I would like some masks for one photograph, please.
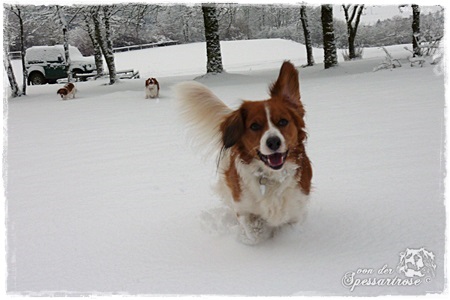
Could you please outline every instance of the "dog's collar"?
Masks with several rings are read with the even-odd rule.
[[[267,186],[271,185],[275,183],[275,180],[273,179],[269,179],[264,172],[262,168],[259,168],[257,172],[255,174],[257,177],[261,193],[263,196],[265,195]],[[281,171],[284,172],[285,172],[285,170]]]
[[[259,184],[260,190],[262,195],[264,196],[266,192],[267,187],[277,183],[279,184],[283,182],[289,175],[292,172],[290,172],[286,169],[284,169],[280,171],[282,176],[281,176],[277,178],[270,178],[267,173],[266,174],[261,166],[255,173],[254,173]]]
[[[269,180],[270,181],[267,177],[263,176],[259,177],[259,181],[258,179],[260,185],[265,185],[269,184]]]

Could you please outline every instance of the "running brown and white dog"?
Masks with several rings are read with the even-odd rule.
[[[175,89],[181,114],[195,132],[193,139],[203,148],[211,146],[216,149],[219,154],[218,170],[219,176],[217,191],[229,206],[233,209],[240,224],[240,240],[247,244],[255,244],[272,237],[276,230],[286,225],[301,222],[305,216],[305,211],[311,189],[312,167],[305,150],[306,133],[304,119],[305,112],[300,96],[298,72],[290,62],[286,61],[282,66],[277,80],[271,86],[269,99],[261,101],[244,101],[237,110],[232,110],[227,106],[206,87],[196,82],[181,83]]]
[[[60,88],[57,92],[57,94],[59,94],[63,100],[67,100],[70,97],[75,98],[76,90],[75,85],[72,83],[67,83],[64,87]]]
[[[156,79],[157,78],[148,78],[145,82],[146,99],[151,98],[156,98],[159,96],[159,92],[160,88],[159,83]]]

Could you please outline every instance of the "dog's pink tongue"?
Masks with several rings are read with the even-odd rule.
[[[268,156],[268,161],[270,165],[274,167],[279,166],[283,164],[283,154],[279,153],[276,153]]]

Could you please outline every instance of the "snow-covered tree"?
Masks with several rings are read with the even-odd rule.
[[[6,47],[5,46],[4,52],[5,50],[4,57],[4,64],[8,79],[10,84],[11,90],[11,95],[12,97],[16,97],[21,96],[21,91],[20,93],[19,89],[13,70],[10,59],[9,54]]]
[[[23,73],[22,72],[23,80],[22,91],[22,95],[26,95],[27,83],[28,74],[27,70],[25,66],[25,52],[26,50],[25,45],[25,41],[24,22],[25,24],[24,16],[24,12],[25,8],[23,6],[17,5],[11,5],[9,6],[5,6],[7,10],[9,10],[13,15],[17,17],[19,25],[19,33],[20,45],[21,61]]]
[[[5,70],[10,84],[11,90],[11,95],[12,97],[16,97],[21,96],[21,93],[18,86],[10,60],[9,47],[9,41],[7,29],[7,25],[6,27],[5,25],[4,30],[3,46],[4,52],[3,58]]]
[[[219,26],[217,18],[216,9],[214,4],[202,4],[203,17],[204,19],[205,35],[207,51],[207,73],[219,73],[223,72],[223,67],[221,55],[220,41],[218,32]]]
[[[324,59],[324,65],[325,69],[327,69],[337,65],[338,63],[337,58],[337,54],[335,40],[333,21],[333,5],[321,5],[321,15],[323,35]]]
[[[63,36],[63,43],[65,59],[66,70],[67,78],[68,82],[72,82],[73,78],[72,74],[70,70],[71,65],[71,61],[69,49],[68,34],[69,21],[67,19],[63,10],[65,10],[59,6],[56,6],[56,10],[58,15],[59,20],[61,24]]]
[[[115,5],[114,14],[110,20],[110,37],[115,47],[172,40],[182,43],[201,42],[205,41],[205,31],[201,5],[187,5],[135,4],[125,3]],[[222,40],[276,38],[288,39],[306,44],[301,22],[300,5],[250,5],[220,4],[215,6],[218,14],[219,35]],[[63,44],[63,34],[61,34],[61,24],[55,10],[55,5],[48,6],[21,5],[25,14],[24,23],[25,49],[31,46]],[[411,43],[411,30],[412,14],[396,16],[370,24],[358,25],[357,41],[366,46],[378,46]],[[443,36],[443,12],[432,12],[424,15],[422,9],[420,24],[421,39],[435,40]],[[88,34],[84,35],[78,28],[83,27],[86,31],[85,18],[76,18],[69,26],[69,42],[80,49],[83,54],[91,55],[95,52]],[[323,32],[321,24],[321,6],[307,6],[306,10],[312,46],[323,47]],[[348,29],[345,20],[334,19],[335,46],[339,48],[348,46]],[[11,51],[20,51],[20,27],[18,19],[12,12],[5,10],[5,15],[11,15],[10,20],[14,25],[9,27]],[[67,18],[71,17],[71,12],[80,6],[61,6]],[[101,35],[106,36],[102,8],[99,12]],[[97,8],[98,5],[84,5],[83,9]],[[349,19],[352,14],[352,7],[349,8]],[[92,19],[89,23],[95,31]]]
[[[314,61],[312,45],[311,36],[309,25],[308,18],[306,11],[306,6],[302,5],[300,9],[300,16],[304,35],[306,51],[307,53],[307,66],[312,66],[314,65]]]
[[[111,28],[111,18],[116,13],[114,5],[107,5],[103,7],[103,13],[105,33],[104,40],[106,53],[104,53],[105,59],[107,63],[109,72],[110,84],[114,84],[116,81],[116,72],[114,58],[113,46]]]
[[[103,69],[103,65],[102,52],[100,44],[98,40],[95,35],[94,26],[92,23],[92,17],[86,10],[84,13],[84,17],[85,29],[87,32],[93,48],[96,67],[97,76],[99,77],[99,76],[103,75],[104,70]]]
[[[412,8],[413,14],[412,26],[413,36],[412,41],[414,56],[421,56],[421,50],[418,42],[420,38],[420,9],[419,5],[412,4]]]
[[[344,12],[346,22],[347,26],[348,40],[348,48],[349,50],[348,55],[349,59],[355,59],[357,55],[355,49],[355,40],[357,32],[358,27],[360,22],[360,19],[364,9],[364,5],[360,5],[356,4],[357,5],[342,5]],[[350,11],[351,8],[351,13]]]
[[[59,23],[55,21],[55,13],[54,6],[15,5],[5,5],[5,20],[8,19],[8,31],[10,35],[11,51],[21,51],[21,37],[19,20],[15,14],[9,8],[13,8],[17,7],[20,8],[23,22],[24,38],[24,48],[26,49],[35,45],[53,45],[61,40],[61,36],[57,34],[60,28]]]
[[[116,81],[116,70],[115,66],[114,57],[113,46],[111,36],[111,18],[116,11],[116,7],[112,6],[91,6],[92,19],[94,26],[94,34],[100,47],[106,62],[108,68],[109,74],[109,84],[113,85]]]
[[[129,26],[128,31],[132,32],[134,37],[138,38],[142,29],[146,25],[145,16],[152,10],[157,8],[153,5],[136,3],[134,4],[126,4],[125,12],[127,16],[126,15],[125,21]]]
[[[72,82],[74,80],[73,78],[76,74],[72,73],[71,68],[71,61],[69,47],[69,30],[71,26],[72,26],[82,10],[82,6],[63,6],[55,5],[56,15],[56,21],[60,24],[63,36],[63,44],[65,59],[65,64],[68,82]]]
[[[224,26],[223,35],[222,35],[224,39],[232,39],[235,35],[235,28],[234,24],[236,23],[237,11],[238,13],[239,6],[238,6],[234,4],[224,4],[222,5],[218,5],[218,18]]]

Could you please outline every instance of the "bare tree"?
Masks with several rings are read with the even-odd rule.
[[[70,72],[71,62],[69,48],[68,36],[67,32],[68,32],[69,23],[65,15],[63,10],[60,6],[56,6],[57,13],[62,27],[63,37],[63,43],[65,58],[65,62],[67,78],[68,82],[72,82],[73,80],[71,70]]]
[[[194,20],[198,17],[197,10],[199,8],[185,6],[181,9],[179,19],[180,17],[181,23],[183,40],[186,44],[190,41],[192,33],[195,32],[195,28],[193,28]]]
[[[348,39],[349,55],[349,59],[353,59],[356,58],[355,45],[355,40],[362,13],[364,9],[364,5],[360,5],[356,4],[357,5],[342,5],[344,10],[345,18],[347,26]],[[351,13],[349,13],[351,8]]]
[[[306,11],[306,7],[307,6],[303,5],[300,8],[300,15],[304,36],[307,55],[307,66],[313,66],[314,64],[313,50],[312,47],[311,36],[309,26],[308,17]]]
[[[225,39],[230,39],[232,36],[232,30],[236,20],[236,15],[239,7],[235,4],[223,4],[218,7],[219,9],[219,14],[218,18],[221,23],[225,25],[225,33],[223,37]]]
[[[82,9],[82,7],[62,7],[57,4],[56,9],[57,17],[61,25],[62,30],[63,34],[63,44],[65,57],[65,61],[66,71],[68,82],[73,82],[73,75],[77,74],[72,74],[71,67],[71,61],[69,47],[68,35],[69,27],[72,23],[77,17],[79,13]]]
[[[145,22],[145,16],[151,11],[155,10],[157,8],[154,6],[152,6],[148,4],[140,4],[136,3],[138,4],[127,4],[130,8],[130,12],[128,13],[129,17],[128,19],[130,23],[134,26],[134,36],[138,38],[141,28],[144,26]]]
[[[413,17],[412,24],[413,37],[412,41],[414,56],[421,56],[421,50],[418,42],[420,37],[420,9],[419,5],[412,4]]]
[[[97,6],[91,7],[92,17],[93,22],[94,26],[94,35],[97,40],[102,52],[106,62],[108,68],[109,74],[109,84],[113,84],[117,81],[116,74],[116,70],[115,66],[114,57],[113,47],[111,35],[111,18],[117,11],[117,7],[113,5],[109,5],[107,6]],[[102,27],[105,30],[102,33]],[[100,16],[100,11],[102,13]]]
[[[245,23],[244,28],[245,35],[247,39],[252,39],[252,34],[250,28],[251,27],[250,24],[252,23],[250,17],[251,13],[251,9],[249,6],[245,6],[241,8],[244,16]]]
[[[90,40],[92,44],[94,51],[94,58],[95,60],[97,77],[99,77],[103,75],[103,65],[102,52],[99,41],[97,39],[95,35],[94,26],[92,22],[92,17],[91,8],[85,8],[82,13],[84,21],[84,29],[88,34]]]
[[[10,6],[6,6],[6,9],[13,13],[18,19],[19,23],[20,46],[21,57],[22,71],[23,78],[22,91],[22,95],[26,95],[27,83],[28,73],[25,64],[25,44],[24,23],[24,17],[23,13],[24,7],[22,6],[16,5],[12,5]]]
[[[11,90],[11,95],[12,97],[16,97],[21,96],[21,93],[18,86],[10,60],[9,49],[9,39],[7,29],[8,26],[5,26],[4,31],[4,37],[3,44],[4,54],[3,59],[6,73],[10,84]]]
[[[419,43],[420,35],[420,9],[419,5],[413,4],[411,5],[412,11],[412,26],[413,36],[412,34],[413,57],[416,56],[422,56],[421,51]],[[405,7],[408,7],[409,5],[404,4],[398,6],[400,12],[404,12],[401,10]]]
[[[202,4],[203,17],[204,19],[205,35],[207,51],[207,73],[219,73],[223,72],[223,67],[221,55],[220,41],[218,31],[219,31],[219,27],[216,10],[214,4]]]
[[[323,35],[324,57],[324,68],[327,69],[337,65],[338,64],[337,59],[337,54],[335,40],[333,20],[333,5],[321,5],[321,16]]]
[[[104,38],[106,53],[104,53],[105,59],[107,62],[109,73],[110,80],[110,84],[114,84],[116,81],[116,72],[114,58],[112,38],[111,27],[111,17],[118,11],[114,10],[117,8],[113,5],[103,6],[103,13],[105,33],[105,38]]]

